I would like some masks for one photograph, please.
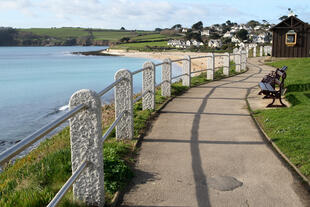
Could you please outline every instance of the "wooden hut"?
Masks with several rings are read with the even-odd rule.
[[[272,52],[272,56],[277,57],[310,57],[310,25],[302,21],[293,15],[289,17],[270,29],[273,33]]]

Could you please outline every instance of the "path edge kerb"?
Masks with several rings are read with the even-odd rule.
[[[289,159],[286,155],[282,153],[282,152],[278,147],[272,140],[265,132],[259,122],[254,115],[253,111],[250,104],[248,100],[248,97],[253,89],[254,88],[250,88],[247,93],[246,98],[246,103],[248,107],[249,112],[257,128],[261,134],[263,138],[269,145],[273,150],[286,165],[291,172],[292,172],[294,176],[298,178],[299,181],[301,181],[301,184],[305,187],[308,192],[310,192],[310,182],[300,171]]]

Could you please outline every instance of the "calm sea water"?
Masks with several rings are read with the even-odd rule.
[[[118,69],[125,68],[133,71],[141,68],[143,63],[149,59],[138,58],[99,56],[90,56],[72,55],[71,52],[78,51],[87,51],[103,49],[106,47],[0,47],[0,152],[17,141],[24,138],[46,124],[62,115],[67,110],[67,106],[70,96],[76,91],[80,89],[91,89],[98,92],[111,83],[114,79],[114,74]],[[136,93],[141,90],[141,74],[134,75],[134,89]],[[113,90],[103,98],[103,102],[108,102],[112,99]],[[178,75],[181,71],[175,64],[173,67],[173,74]],[[156,81],[160,83],[160,78],[161,69],[157,68]]]

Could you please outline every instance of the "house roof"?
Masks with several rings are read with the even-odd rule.
[[[301,20],[294,16],[291,16],[287,18],[281,22],[274,26],[270,28],[270,31],[273,31],[277,29],[293,29],[300,28],[303,24],[305,27],[305,28],[309,27],[309,25]]]

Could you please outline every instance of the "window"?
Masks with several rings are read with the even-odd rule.
[[[296,45],[297,35],[297,33],[293,30],[289,30],[286,34],[286,45],[291,47]]]

